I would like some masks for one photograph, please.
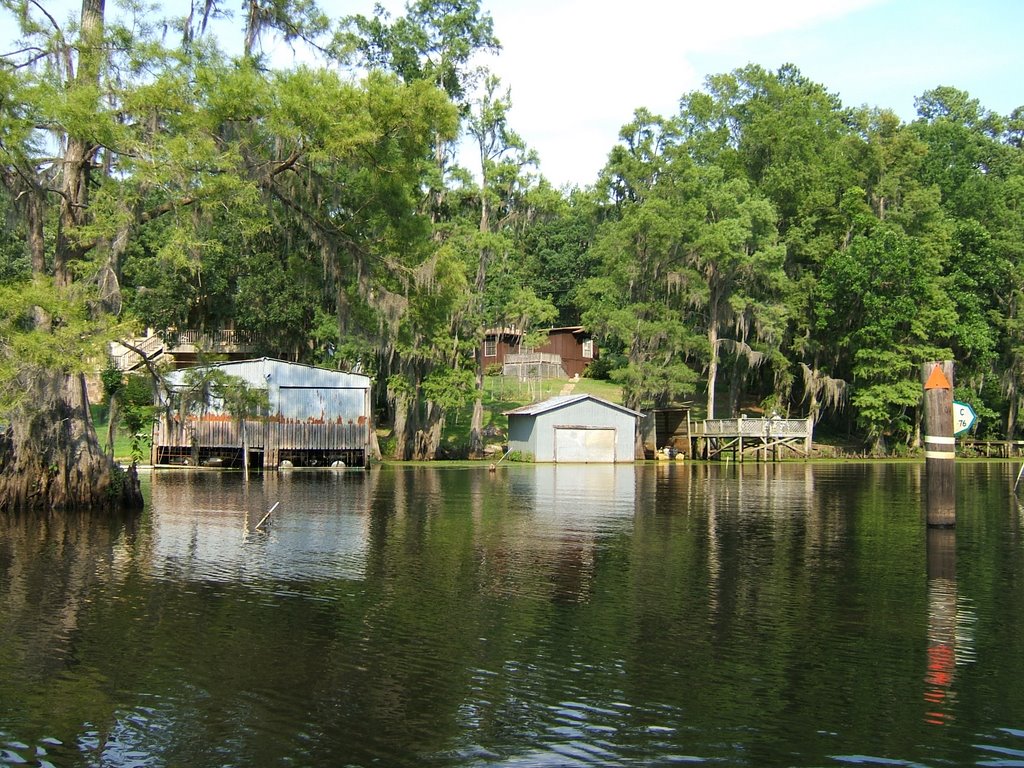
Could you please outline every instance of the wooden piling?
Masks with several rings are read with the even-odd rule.
[[[924,409],[926,473],[927,525],[934,527],[954,527],[956,521],[955,498],[955,439],[953,435],[953,361],[933,361],[922,364],[921,375],[924,388]]]

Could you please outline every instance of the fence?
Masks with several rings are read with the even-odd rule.
[[[562,366],[561,355],[549,353],[531,352],[531,353],[506,354],[503,364],[503,375],[510,376],[516,376],[521,379],[539,379],[562,378],[566,376]]]

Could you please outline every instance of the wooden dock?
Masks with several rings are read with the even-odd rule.
[[[811,453],[813,433],[813,419],[741,418],[731,419],[709,419],[695,423],[691,435],[691,455],[696,458],[707,459],[720,459],[724,455],[740,462],[749,459],[764,461],[790,457],[808,458]]]
[[[1024,456],[1024,440],[986,440],[960,437],[957,442],[958,455],[973,456],[983,456],[987,458],[1011,458]]]

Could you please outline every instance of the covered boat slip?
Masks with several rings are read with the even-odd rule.
[[[577,463],[607,463],[632,462],[635,458],[635,438],[638,413],[589,394],[555,396],[545,401],[507,411],[509,429],[508,448],[536,462]]]
[[[152,456],[153,465],[243,466],[243,443],[248,447],[250,468],[349,466],[366,467],[369,458],[370,430],[370,379],[366,375],[319,368],[266,358],[174,371],[168,378],[170,397],[163,417],[154,426]],[[215,368],[253,388],[266,390],[268,409],[262,417],[241,419],[228,412],[223,402],[215,397],[206,398],[200,407],[196,402],[197,382],[205,371]]]
[[[720,458],[724,453],[739,461],[743,461],[745,457],[763,460],[783,458],[788,454],[805,458],[811,455],[813,432],[813,420],[809,418],[804,419],[762,418],[740,418],[736,419],[713,419],[696,422],[691,436],[693,457],[707,459]]]

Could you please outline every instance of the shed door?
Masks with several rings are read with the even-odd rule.
[[[613,463],[615,459],[615,428],[555,427],[555,442],[554,461],[559,462],[570,462]]]

